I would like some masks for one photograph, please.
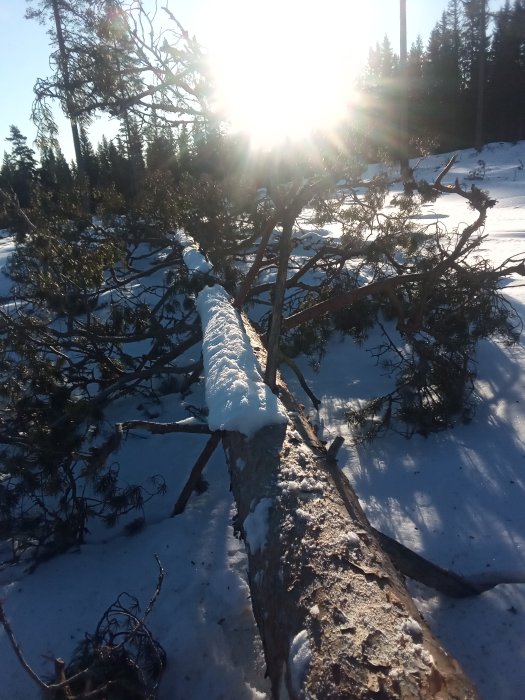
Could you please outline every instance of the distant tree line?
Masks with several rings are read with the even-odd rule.
[[[207,173],[226,175],[228,158],[238,161],[242,144],[238,142],[228,154],[216,151],[218,130],[206,106],[209,91],[198,71],[203,68],[200,50],[183,32],[187,53],[153,42],[148,46],[134,25],[124,25],[117,0],[77,0],[59,6],[47,0],[27,14],[51,25],[50,35],[57,45],[57,33],[67,43],[68,68],[66,81],[58,47],[53,77],[37,82],[34,116],[39,127],[38,153],[27,145],[27,138],[13,125],[9,134],[10,152],[5,153],[0,172],[0,225],[12,225],[12,193],[22,210],[37,206],[48,212],[78,208],[117,212],[134,207],[165,211],[167,204],[184,201],[193,179]],[[490,14],[487,0],[451,0],[431,33],[426,49],[420,36],[409,51],[406,69],[406,88],[409,103],[408,124],[411,154],[476,146],[476,128],[482,126],[482,142],[525,140],[525,0],[508,0],[496,13]],[[400,61],[387,37],[370,50],[367,63],[358,85],[359,98],[346,126],[355,134],[354,146],[366,161],[399,156],[399,105],[403,88]],[[61,151],[47,100],[58,98],[78,133],[75,164],[68,164]],[[86,133],[93,110],[104,109],[120,120],[121,128],[117,138],[93,146]],[[170,78],[166,80],[154,65],[161,55],[163,68],[169,59]],[[149,71],[158,78],[153,90],[140,76]],[[199,108],[188,102],[188,97],[199,102]],[[186,79],[189,74],[195,77],[191,86]]]
[[[408,123],[412,155],[422,150],[447,150],[475,146],[476,120],[482,117],[482,142],[503,141],[514,142],[525,138],[525,0],[508,0],[496,13],[490,13],[487,0],[451,0],[431,33],[426,48],[420,36],[409,50],[407,63]],[[397,115],[401,86],[399,57],[394,53],[389,38],[370,50],[367,64],[360,82],[362,131],[378,156],[383,149],[395,153],[397,137]]]
[[[83,207],[82,189],[87,188],[91,213],[111,216],[129,211],[162,219],[165,225],[191,227],[191,207],[185,206],[189,192],[195,190],[195,181],[201,182],[202,196],[213,199],[213,195],[203,184],[211,182],[210,175],[222,177],[229,155],[218,151],[218,140],[212,133],[202,134],[198,126],[176,128],[155,124],[143,125],[129,115],[115,139],[104,138],[94,147],[85,128],[80,127],[80,143],[83,165],[82,175],[74,161],[68,163],[58,143],[52,140],[44,140],[36,150],[28,145],[26,137],[15,124],[10,127],[10,134],[5,140],[11,145],[4,153],[0,173],[0,227],[24,231],[24,223],[20,219],[21,210],[38,210],[43,216],[79,214]]]

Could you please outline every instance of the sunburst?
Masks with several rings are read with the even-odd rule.
[[[321,3],[309,3],[299,0],[267,0],[263,3],[250,0],[228,0],[209,6],[208,25],[214,28],[209,47],[212,70],[216,87],[216,107],[234,129],[248,135],[253,145],[259,147],[277,146],[282,142],[301,140],[313,132],[330,130],[346,114],[352,97],[355,77],[367,53],[370,12],[346,0],[326,0]]]

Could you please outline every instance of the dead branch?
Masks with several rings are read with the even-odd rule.
[[[293,359],[285,355],[280,349],[279,354],[279,359],[287,365],[295,374],[302,388],[311,400],[316,410],[318,410],[321,404],[321,400],[317,398],[308,385],[300,369]]]
[[[47,683],[35,672],[26,659],[16,638],[11,625],[6,615],[2,602],[0,600],[0,623],[4,630],[16,656],[22,667],[30,677],[39,687],[43,693],[44,697],[56,697],[56,691],[63,691],[64,697],[73,700],[91,700],[97,698],[106,698],[108,690],[116,684],[110,680],[93,690],[89,690],[89,685],[79,694],[72,694],[71,685],[85,678],[89,679],[92,672],[91,665],[68,677],[65,672],[65,663],[59,656],[53,660],[56,680],[52,683]],[[153,640],[149,631],[145,626],[146,619],[152,610],[160,594],[165,575],[165,571],[156,553],[155,557],[159,570],[156,587],[141,618],[136,617],[124,609],[127,618],[131,618],[136,624],[126,633],[121,643],[112,649],[116,650],[123,647],[140,631],[145,633],[153,648],[163,651],[159,644]],[[108,611],[98,625],[95,637],[99,635],[102,622],[107,619]],[[110,611],[115,607],[111,606]]]
[[[261,233],[261,240],[254,260],[242,283],[234,301],[234,305],[237,309],[241,308],[245,301],[247,296],[251,289],[252,285],[260,271],[265,252],[271,235],[277,223],[277,216],[272,216],[263,225]]]
[[[117,425],[115,430],[104,443],[100,447],[91,449],[91,455],[88,460],[86,468],[86,473],[90,473],[95,474],[103,467],[107,459],[113,452],[118,450],[121,444],[123,432],[121,426]]]
[[[63,678],[64,673],[59,670],[63,662],[61,659],[55,659],[55,672],[60,679],[56,682],[49,684],[44,682],[28,663],[16,638],[10,623],[6,615],[1,600],[0,603],[0,621],[5,631],[12,648],[22,667],[31,678],[40,688],[46,697],[54,692],[63,689],[68,691],[70,683],[81,679],[90,673],[90,669],[85,669],[69,678]],[[81,700],[98,697],[108,691],[109,683],[95,691],[82,695]]]
[[[49,686],[44,682],[32,668],[25,658],[25,657],[18,642],[15,637],[13,630],[7,617],[1,600],[0,603],[0,622],[4,629],[15,654],[23,668],[37,685],[43,690],[48,690]]]
[[[190,475],[182,490],[180,495],[172,511],[171,518],[181,513],[184,511],[188,501],[197,484],[203,470],[216,448],[221,440],[222,432],[218,430],[213,432],[205,447],[199,456],[191,471]]]
[[[131,420],[125,422],[116,424],[116,430],[121,432],[139,429],[146,430],[153,434],[181,433],[202,434],[212,434],[207,424],[194,422],[188,423],[184,422],[162,423],[152,421],[136,420]]]
[[[405,576],[418,581],[446,595],[457,598],[464,598],[479,595],[498,583],[485,585],[467,579],[455,573],[442,568],[408,548],[393,538],[372,527],[375,534],[382,548],[388,555],[399,572]],[[327,457],[335,461],[339,450],[344,442],[344,438],[337,436],[327,451]]]
[[[465,189],[460,186],[458,177],[455,181],[453,185],[445,185],[441,182],[448,173],[457,160],[457,154],[455,154],[447,163],[430,186],[431,188],[440,193],[447,194],[456,194],[468,200],[473,207],[479,211],[490,208],[496,204],[496,200],[492,200],[488,196],[484,196],[481,190],[472,185],[470,191]]]
[[[448,173],[457,160],[458,158],[458,154],[454,154],[445,165],[434,181],[434,185],[437,189],[442,186],[442,180]],[[455,191],[452,189],[446,189],[443,191]]]
[[[373,528],[372,528],[381,546],[391,559],[394,565],[402,574],[420,582],[448,596],[459,598],[475,596],[482,593],[483,589],[462,576],[438,566],[432,562],[411,550],[396,540]]]
[[[165,576],[166,572],[162,565],[160,559],[156,553],[154,554],[159,570],[156,588],[144,612],[143,621],[145,620],[152,610],[160,594],[162,586]]]
[[[338,453],[344,442],[344,438],[341,436],[336,436],[336,437],[330,446],[327,451],[327,457],[331,460],[336,461]]]
[[[292,315],[283,319],[282,324],[283,329],[287,330],[320,317],[325,314],[339,310],[365,298],[370,295],[379,294],[395,289],[403,284],[421,281],[426,276],[422,273],[410,273],[391,277],[383,278],[357,288],[322,301]]]

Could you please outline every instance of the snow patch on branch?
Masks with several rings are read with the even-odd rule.
[[[312,653],[311,647],[306,630],[302,630],[293,639],[290,647],[288,668],[290,677],[291,686],[295,696],[299,697],[304,681],[306,677],[311,659]]]
[[[208,274],[213,270],[213,266],[199,250],[192,237],[189,236],[182,231],[179,231],[175,236],[175,240],[183,247],[183,260],[189,272],[192,273]]]
[[[183,250],[183,259],[186,266],[190,272],[205,274],[210,273],[213,269],[212,265],[196,247],[188,247]]]
[[[253,554],[264,549],[266,542],[269,525],[269,511],[272,505],[272,499],[267,497],[261,499],[257,504],[254,510],[247,515],[244,521],[243,526],[245,534],[245,540],[251,554]]]
[[[285,410],[279,400],[262,380],[257,361],[243,327],[240,317],[233,307],[226,291],[219,284],[202,290],[197,297],[196,306],[201,318],[203,330],[203,357],[205,373],[205,394],[208,411],[208,424],[211,430],[238,431],[249,437],[265,426],[287,423],[287,419]]]

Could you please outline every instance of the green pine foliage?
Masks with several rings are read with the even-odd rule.
[[[475,258],[467,266],[449,270],[437,278],[403,286],[379,305],[377,319],[382,330],[383,340],[373,351],[379,365],[393,377],[394,389],[389,393],[348,409],[346,419],[354,426],[356,442],[369,440],[391,429],[409,438],[415,433],[427,436],[433,432],[453,427],[457,421],[470,422],[478,399],[475,389],[476,366],[475,361],[477,344],[482,339],[498,337],[510,346],[518,341],[522,328],[521,320],[512,306],[499,291],[498,279],[485,259]],[[455,233],[429,235],[406,255],[412,269],[433,269],[441,263],[443,246],[449,247],[454,239]],[[395,322],[396,328],[390,330],[386,321]]]
[[[13,282],[13,302],[9,310],[0,311],[0,434],[1,456],[0,501],[0,531],[2,538],[11,542],[13,561],[28,553],[40,558],[82,543],[90,519],[99,519],[111,527],[126,513],[142,514],[144,503],[165,490],[163,479],[155,476],[140,484],[121,484],[118,462],[108,459],[121,440],[104,420],[104,409],[109,400],[132,392],[156,400],[156,384],[178,353],[178,344],[196,332],[195,311],[183,307],[180,294],[189,287],[181,257],[169,235],[160,235],[155,223],[146,224],[135,217],[118,217],[111,226],[88,224],[84,218],[67,219],[46,215],[43,209],[31,234],[18,244],[8,269]],[[128,279],[143,280],[148,286],[152,305],[128,292]],[[145,350],[137,356],[128,349],[140,341]],[[152,271],[159,276],[156,282],[146,282]]]

